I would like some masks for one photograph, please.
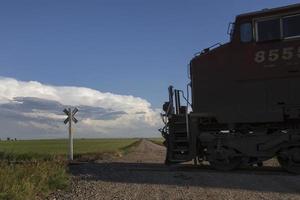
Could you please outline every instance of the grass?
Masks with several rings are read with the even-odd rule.
[[[149,140],[154,143],[160,145],[162,145],[163,147],[164,138],[160,137],[162,138],[150,138]]]
[[[57,189],[63,189],[69,186],[69,176],[66,171],[65,164],[61,163],[53,162],[46,162],[30,163],[19,165],[14,165],[3,162],[0,162],[0,200],[27,200],[36,199],[37,197],[42,198],[46,196],[50,192]]]
[[[120,150],[124,153],[122,154],[126,154],[129,153],[132,149],[140,144],[141,140],[137,140],[128,145],[124,147],[123,146]]]
[[[59,189],[64,189],[68,187],[70,178],[68,172],[65,161],[67,156],[68,144],[67,140],[28,140],[24,141],[0,141],[0,200],[23,200],[40,199],[45,197],[52,191]],[[139,144],[139,140],[135,139],[76,139],[74,142],[74,159],[89,161],[102,158],[108,155],[125,153],[129,152],[131,148]]]
[[[68,153],[68,140],[25,140],[23,141],[0,141],[0,159],[5,160],[13,161],[36,160],[58,160],[65,159]],[[105,153],[114,153],[121,152],[125,148],[133,143],[137,141],[137,139],[74,139],[74,157],[78,158],[82,157],[86,155],[99,155]]]

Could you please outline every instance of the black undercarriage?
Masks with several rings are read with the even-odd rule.
[[[225,171],[235,169],[242,165],[255,165],[262,166],[263,161],[276,157],[283,169],[293,173],[300,173],[300,131],[299,126],[300,122],[297,120],[293,120],[281,122],[257,123],[246,123],[224,124],[219,123],[214,117],[199,113],[188,112],[187,106],[180,106],[179,92],[171,87],[169,89],[169,100],[164,106],[165,113],[162,116],[166,126],[161,130],[162,134],[165,139],[165,144],[167,148],[166,164],[180,163],[194,160],[195,163],[206,161],[215,169]],[[175,92],[175,107],[173,104],[173,95]]]

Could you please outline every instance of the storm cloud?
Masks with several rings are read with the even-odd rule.
[[[39,82],[33,81],[26,82],[17,80],[12,78],[0,77],[0,137],[35,138],[59,138],[66,137],[66,126],[62,123],[66,117],[61,110],[67,107],[77,107],[79,110],[77,117],[79,121],[75,128],[75,137],[145,137],[158,136],[157,128],[161,126],[159,114],[159,110],[152,108],[150,103],[146,100],[141,98],[128,95],[121,95],[110,93],[105,93],[88,88],[83,87],[57,86],[45,85]]]

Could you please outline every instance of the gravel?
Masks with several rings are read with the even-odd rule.
[[[190,163],[181,164],[176,166],[167,167],[163,163],[165,155],[165,148],[155,144],[147,140],[142,140],[138,146],[131,152],[123,157],[110,160],[102,160],[92,163],[84,163],[70,166],[70,170],[72,174],[72,182],[69,190],[65,191],[58,191],[50,195],[48,199],[54,200],[67,199],[77,200],[100,199],[108,200],[115,199],[129,200],[134,199],[140,200],[157,199],[165,200],[186,199],[195,199],[199,200],[204,199],[244,199],[300,199],[300,176],[293,175],[283,171],[279,168],[277,162],[273,160],[266,163],[267,167],[257,168],[240,169],[232,172],[220,172],[212,170],[207,165],[199,166],[194,166]]]

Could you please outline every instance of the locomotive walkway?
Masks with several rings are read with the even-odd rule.
[[[72,199],[76,200],[99,199],[161,199],[163,200],[168,199],[172,200],[177,199],[272,199],[300,199],[300,176],[292,175],[278,168],[276,162],[269,162],[270,166],[258,169],[242,169],[228,173],[214,171],[205,166],[194,167],[193,165],[189,164],[168,167],[163,164],[166,149],[147,140],[142,140],[140,143],[132,152],[121,158],[112,160],[102,160],[95,163],[88,163],[77,165],[73,165],[70,169],[73,175],[71,189],[67,192],[58,192],[50,196],[49,199]]]

